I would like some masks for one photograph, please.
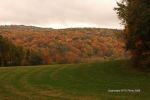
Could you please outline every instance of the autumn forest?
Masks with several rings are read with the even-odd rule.
[[[25,65],[56,64],[78,63],[93,62],[105,60],[116,59],[124,58],[128,56],[128,55],[125,51],[124,36],[123,38],[122,32],[121,30],[113,29],[88,28],[75,28],[61,29],[43,28],[31,26],[15,25],[12,25],[8,26],[0,26],[1,43],[6,41],[8,46],[2,48],[4,53],[0,56],[1,60],[1,65],[4,66]],[[15,50],[9,50],[12,49],[15,48]]]

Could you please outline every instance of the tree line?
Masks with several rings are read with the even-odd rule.
[[[42,54],[41,56],[40,52],[30,49],[26,49],[21,46],[18,46],[10,41],[8,39],[1,36],[0,37],[0,66],[13,66],[28,65],[33,65],[44,64],[43,61]]]
[[[23,47],[23,59],[26,59],[22,61],[23,66],[25,64],[31,65],[32,63],[37,64],[61,64],[76,63],[80,63],[93,62],[101,60],[115,59],[124,57],[126,54],[124,51],[124,41],[121,39],[123,38],[121,30],[111,29],[88,28],[62,29],[58,29],[60,30],[54,29],[47,29],[35,27],[25,26],[0,26],[0,32],[3,34],[1,35],[14,43]]]

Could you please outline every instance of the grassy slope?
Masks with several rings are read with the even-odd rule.
[[[130,70],[130,71],[121,65],[125,62],[121,61],[110,61],[112,62],[107,62],[91,64],[66,65],[56,65],[48,66],[26,67],[22,67],[4,68],[0,68],[0,100],[149,100],[150,96],[150,74],[143,73]],[[107,90],[110,89],[141,89],[141,93],[108,93]]]

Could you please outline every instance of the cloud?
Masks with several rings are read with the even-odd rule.
[[[120,27],[118,18],[113,10],[114,6],[116,6],[116,1],[114,0],[0,0],[0,13],[1,11],[0,18],[0,24],[15,24],[34,25],[40,26],[57,27],[78,27],[82,26],[97,27],[111,27],[118,28]]]

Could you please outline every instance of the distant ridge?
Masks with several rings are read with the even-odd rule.
[[[42,55],[46,55],[46,56],[52,64],[53,63],[74,63],[89,62],[93,60],[105,59],[109,58],[113,58],[113,59],[125,57],[124,46],[124,37],[122,33],[122,30],[115,29],[97,28],[70,28],[62,29],[44,28],[32,26],[18,25],[3,25],[1,26],[0,27],[0,34],[5,37],[7,38],[14,43],[22,46],[25,48],[35,50],[42,53],[40,54]]]

